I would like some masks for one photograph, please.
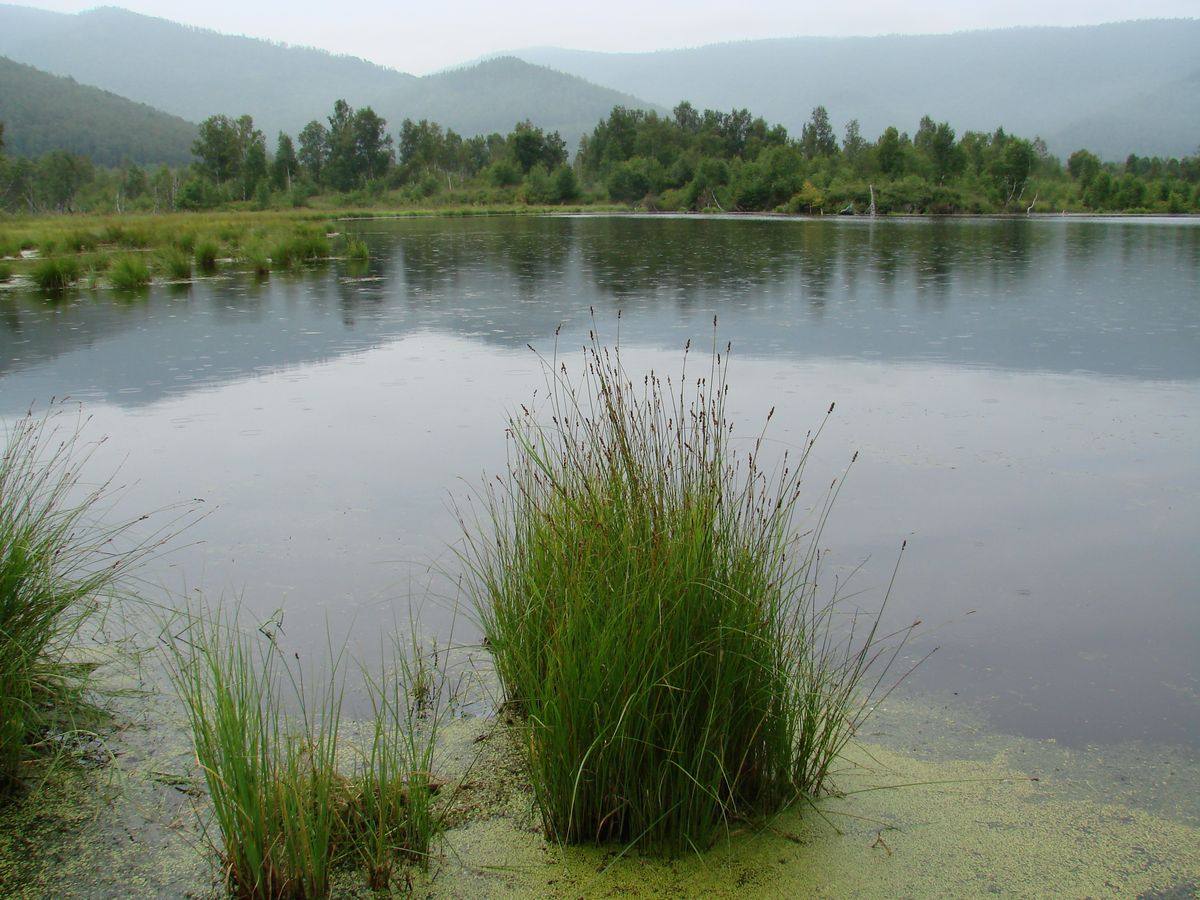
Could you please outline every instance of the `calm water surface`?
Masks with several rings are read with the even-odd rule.
[[[375,641],[415,605],[426,628],[469,639],[471,625],[454,617],[457,524],[452,505],[504,464],[504,417],[541,384],[539,362],[526,344],[549,356],[560,322],[559,354],[574,365],[594,313],[602,334],[620,337],[628,369],[678,373],[685,340],[710,347],[715,313],[721,342],[733,342],[730,404],[749,435],[772,405],[775,447],[797,446],[836,402],[809,475],[813,502],[859,450],[826,534],[831,575],[846,576],[857,603],[878,606],[902,541],[909,541],[887,618],[926,623],[912,654],[940,646],[905,689],[982,711],[998,730],[1077,744],[1145,740],[1200,746],[1200,226],[1197,220],[827,221],[580,217],[347,222],[371,244],[366,268],[343,263],[263,282],[239,275],[153,289],[134,299],[84,291],[52,302],[12,288],[0,294],[0,418],[8,420],[55,395],[83,400],[93,436],[109,435],[96,466],[121,464],[130,513],[198,497],[209,514],[188,533],[192,544],[155,563],[149,577],[174,594],[237,597],[259,617],[280,609],[291,638],[318,643],[328,622],[358,645]]]

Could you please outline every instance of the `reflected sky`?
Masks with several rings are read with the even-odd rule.
[[[525,344],[549,354],[560,322],[562,355],[573,362],[592,320],[610,338],[619,326],[628,369],[676,372],[687,337],[706,347],[717,314],[721,342],[732,341],[731,404],[747,435],[774,405],[773,447],[799,446],[833,400],[838,405],[812,460],[810,506],[859,450],[826,534],[829,577],[850,575],[856,603],[878,605],[903,539],[909,542],[888,614],[894,624],[920,617],[926,624],[913,655],[941,646],[908,687],[978,705],[1004,730],[1080,743],[1143,738],[1200,744],[1200,566],[1194,552],[1200,529],[1200,229],[1195,222],[1049,220],[878,222],[579,217],[348,222],[372,247],[367,268],[338,263],[262,282],[233,275],[128,300],[86,291],[52,302],[9,289],[0,295],[0,417],[66,393],[85,402],[93,435],[110,435],[94,465],[122,467],[130,513],[198,497],[209,514],[189,532],[190,545],[156,563],[150,577],[178,597],[190,591],[241,598],[260,617],[280,607],[294,636],[323,634],[326,620],[365,643],[398,620],[416,596],[425,624],[444,633],[452,621],[458,526],[452,506],[504,462],[504,416],[540,385],[538,361]]]

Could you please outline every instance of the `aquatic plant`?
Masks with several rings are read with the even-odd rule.
[[[0,262],[0,282],[7,281],[12,277],[13,271],[11,264],[3,262]]]
[[[802,475],[816,436],[766,469],[761,432],[748,452],[736,454],[726,409],[728,353],[716,349],[697,378],[684,368],[678,383],[651,373],[634,379],[623,369],[619,347],[603,346],[593,333],[577,383],[557,356],[544,362],[548,393],[545,409],[524,407],[509,420],[510,468],[484,491],[477,520],[463,523],[474,602],[510,708],[521,716],[536,799],[548,834],[561,841],[618,841],[671,854],[706,848],[733,819],[768,814],[825,788],[831,765],[870,707],[872,689],[862,690],[864,676],[881,653],[874,617],[862,636],[839,633],[832,620],[837,598],[822,600],[817,589],[818,543],[832,496],[826,497],[803,533],[795,531]]]
[[[28,413],[9,428],[0,465],[0,790],[9,790],[19,782],[21,766],[32,758],[53,752],[54,736],[74,730],[80,718],[92,719],[95,708],[86,698],[94,665],[74,654],[86,622],[109,607],[131,569],[151,548],[151,544],[133,542],[123,551],[119,546],[131,523],[105,526],[92,517],[109,493],[109,482],[90,487],[81,474],[96,445],[86,446],[80,441],[81,420],[64,422],[68,409],[58,405],[42,416]]]
[[[272,265],[277,268],[289,268],[296,263],[316,261],[327,258],[330,254],[329,240],[322,234],[309,229],[301,228],[291,234],[281,237],[274,245],[271,255]]]
[[[249,267],[254,274],[261,278],[266,277],[271,272],[272,260],[261,246],[255,243],[247,246],[242,250],[242,262]]]
[[[197,266],[206,274],[211,274],[217,270],[217,260],[220,254],[220,245],[214,238],[206,237],[197,241],[194,250],[194,259]]]
[[[134,291],[145,287],[150,284],[151,276],[149,269],[145,261],[140,255],[132,254],[124,254],[113,259],[108,272],[108,277],[111,287],[119,291]]]
[[[170,278],[176,280],[189,280],[192,276],[192,258],[182,249],[175,246],[168,246],[163,248],[158,252],[156,262],[158,267]]]
[[[274,622],[247,634],[220,610],[188,612],[184,629],[169,641],[169,670],[190,724],[196,755],[208,788],[216,830],[208,838],[223,860],[230,889],[241,898],[325,897],[333,870],[344,863],[362,862],[372,888],[387,889],[397,860],[425,864],[441,821],[432,804],[436,786],[431,771],[440,715],[440,690],[427,659],[396,644],[394,664],[365,680],[374,715],[368,727],[368,745],[358,753],[362,763],[349,777],[338,770],[344,747],[340,727],[344,682],[341,652],[330,651],[329,669],[307,692],[298,659],[294,665],[280,647]],[[437,694],[425,694],[422,685],[437,689]]]
[[[363,754],[361,770],[355,779],[355,803],[351,828],[358,857],[365,868],[369,887],[375,891],[388,890],[397,856],[427,867],[431,843],[441,828],[441,818],[433,806],[437,786],[432,774],[434,755],[440,724],[445,670],[436,666],[437,653],[425,654],[417,644],[415,633],[409,648],[396,643],[377,677],[365,672],[365,683],[373,712],[370,744]]]
[[[66,250],[74,252],[81,252],[94,250],[98,242],[98,236],[90,230],[78,229],[65,233],[58,243]]]
[[[349,260],[365,260],[369,259],[369,248],[365,241],[351,237],[346,239],[346,255]]]
[[[80,271],[79,261],[72,257],[48,257],[38,261],[29,272],[33,281],[41,290],[52,293],[61,293],[78,280]]]
[[[244,634],[219,612],[192,614],[182,638],[170,643],[173,678],[190,723],[197,758],[208,788],[218,835],[212,842],[224,860],[229,887],[237,896],[257,898],[325,897],[342,827],[337,813],[345,781],[336,773],[342,684],[336,665],[315,695],[307,697],[287,667],[273,635],[265,627],[254,637]],[[299,702],[301,715],[289,718],[283,711],[285,698]]]

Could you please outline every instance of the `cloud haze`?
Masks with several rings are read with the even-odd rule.
[[[872,35],[892,33],[940,33],[973,29],[1036,25],[1076,25],[1150,18],[1196,17],[1197,0],[1143,0],[1135,5],[1125,0],[1061,0],[1052,4],[1039,0],[975,0],[938,0],[901,4],[888,0],[847,0],[839,4],[803,4],[755,0],[740,3],[671,1],[652,3],[611,0],[607,4],[568,5],[547,0],[509,4],[478,0],[447,4],[401,4],[364,0],[352,4],[312,5],[269,0],[253,3],[213,0],[200,4],[163,0],[118,0],[118,4],[133,11],[219,31],[314,47],[356,56],[417,75],[504,50],[543,44],[610,52],[655,50],[745,39],[807,35]],[[72,0],[48,0],[22,4],[62,12],[79,12],[96,4]]]

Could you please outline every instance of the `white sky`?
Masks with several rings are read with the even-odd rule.
[[[333,3],[309,3],[302,0],[118,0],[111,5],[217,31],[321,48],[332,52],[349,54],[418,75],[463,63],[493,52],[543,45],[602,51],[642,51],[692,46],[731,40],[808,35],[874,35],[892,33],[941,33],[964,30],[1029,25],[1075,25],[1152,18],[1200,17],[1200,0],[888,0],[843,0],[834,3],[790,0],[607,0],[591,3],[572,3],[568,0],[431,2],[395,3],[367,0]],[[102,4],[68,0],[17,3],[60,12],[76,12]]]

